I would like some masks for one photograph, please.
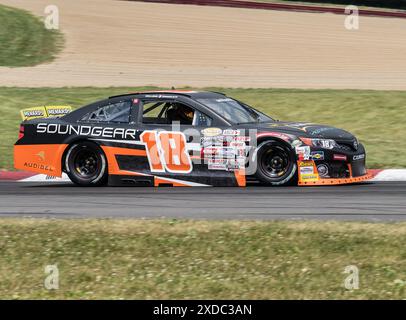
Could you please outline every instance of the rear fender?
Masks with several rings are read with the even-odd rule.
[[[14,167],[19,170],[29,171],[41,174],[45,174],[51,176],[58,177],[62,177],[62,157],[68,145],[66,144],[33,144],[29,145],[14,145]]]

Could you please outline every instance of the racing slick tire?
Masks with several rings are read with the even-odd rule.
[[[100,186],[107,183],[108,173],[106,156],[99,146],[89,141],[83,141],[74,144],[69,147],[65,159],[65,169],[67,174],[73,183],[83,187],[96,186]]]
[[[268,140],[259,144],[256,155],[257,165],[256,178],[268,185],[282,186],[283,185],[297,185],[297,171],[296,156],[292,149],[288,145],[278,141]]]

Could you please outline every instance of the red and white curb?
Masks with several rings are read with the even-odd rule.
[[[16,171],[0,171],[0,181],[6,181],[29,182],[71,182],[69,178],[65,173],[60,177],[54,177],[48,176],[44,174],[36,174],[28,172]],[[370,181],[378,182],[385,181],[406,181],[406,169],[372,169],[367,171],[373,177]]]
[[[40,174],[34,175],[17,181],[20,182],[67,182],[71,183],[71,181],[68,176],[64,173],[63,172],[62,177],[54,177],[42,174]]]
[[[387,169],[383,170],[369,170],[369,173],[373,175],[373,178],[369,181],[406,181],[406,169]]]

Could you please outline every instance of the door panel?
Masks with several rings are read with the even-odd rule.
[[[142,122],[142,115],[138,115],[139,124],[132,126],[137,128],[137,137],[135,141],[127,141],[127,148],[141,150],[143,154],[116,152],[110,159],[116,161],[117,166],[110,173],[114,175],[122,175],[124,179],[145,180],[153,181],[154,186],[164,185],[183,186],[199,186],[203,185],[214,186],[240,186],[245,185],[245,177],[240,166],[236,166],[237,161],[228,145],[223,144],[228,143],[234,132],[229,131],[230,128],[214,128],[203,126],[196,126],[180,123],[173,125],[165,123],[164,116],[166,111],[171,110],[171,105],[164,105],[169,101],[164,101],[162,106],[157,105],[156,110],[151,109],[157,101],[149,101],[147,108],[139,107],[139,111],[148,110],[147,124]],[[158,119],[155,123],[151,123],[154,117]]]

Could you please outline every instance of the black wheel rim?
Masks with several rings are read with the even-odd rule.
[[[92,150],[86,148],[77,152],[74,158],[74,168],[76,172],[81,178],[88,179],[92,178],[98,175],[100,171],[101,164],[98,157],[97,153]]]
[[[290,169],[291,163],[290,156],[288,151],[282,147],[278,146],[271,146],[264,152],[260,160],[259,164],[264,174],[273,179],[278,179],[282,177],[288,173]]]

